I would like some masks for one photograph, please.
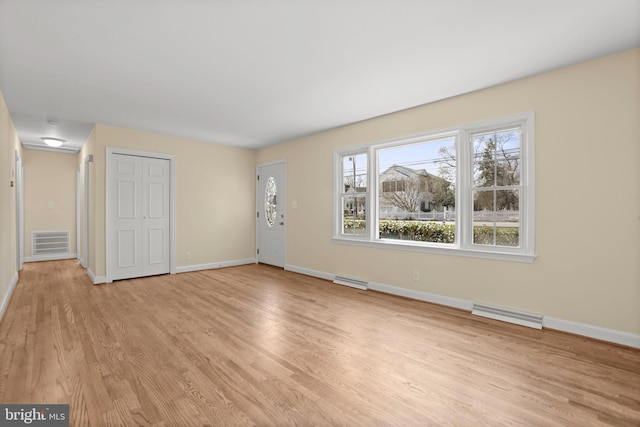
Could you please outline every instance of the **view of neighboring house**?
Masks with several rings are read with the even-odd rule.
[[[366,186],[362,186],[347,184],[345,184],[345,194],[349,197],[345,197],[344,204],[344,211],[346,215],[353,219],[364,219],[366,210],[366,199],[365,195],[367,190]]]
[[[393,165],[380,174],[379,184],[382,197],[380,199],[380,214],[386,216],[408,216],[412,213],[427,212],[445,207],[441,201],[442,191],[447,191],[452,183],[442,178],[431,174],[424,169],[417,170],[397,165]]]

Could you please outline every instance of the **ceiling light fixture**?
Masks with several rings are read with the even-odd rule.
[[[66,141],[62,139],[50,137],[41,137],[42,141],[47,145],[51,147],[59,147]]]

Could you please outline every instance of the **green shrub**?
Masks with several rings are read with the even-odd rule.
[[[398,238],[407,240],[443,243],[453,243],[455,236],[455,225],[451,224],[445,224],[434,222],[408,221],[380,221],[379,226],[380,236],[384,238]]]
[[[365,229],[366,225],[366,221],[364,220],[345,219],[344,222],[344,228],[347,229]]]
[[[406,221],[380,221],[379,226],[380,237],[385,238],[396,238],[407,240],[454,244],[455,238],[455,225],[436,222]],[[496,245],[501,246],[519,246],[519,228],[511,227],[496,228]],[[486,226],[478,226],[474,228],[474,243],[484,245],[493,245],[493,228]]]
[[[442,243],[454,243],[455,239],[455,225],[436,222],[410,221],[401,221],[379,221],[379,228],[380,237],[385,238],[418,241]],[[519,230],[515,227],[503,227],[496,229],[496,240],[495,244],[499,246],[509,246],[514,247],[519,245]],[[473,228],[474,238],[473,243],[483,245],[494,245],[493,228],[488,226],[477,226]],[[345,230],[364,230],[366,226],[366,221],[357,219],[345,219],[344,224]]]
[[[519,230],[515,227],[504,227],[502,228],[497,228],[495,237],[496,239],[496,245],[501,246],[519,246]],[[478,226],[474,228],[474,243],[484,245],[493,245],[493,228],[488,226]]]

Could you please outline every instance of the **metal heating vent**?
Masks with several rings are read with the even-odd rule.
[[[69,231],[38,231],[36,232],[32,232],[32,255],[37,256],[56,255],[69,254],[70,249],[69,242]]]
[[[543,315],[539,314],[523,312],[510,309],[492,306],[478,303],[473,304],[472,314],[516,324],[542,330]]]
[[[366,280],[353,278],[345,276],[336,275],[333,282],[334,283],[341,285],[352,287],[363,290],[367,290],[368,286],[368,281]]]

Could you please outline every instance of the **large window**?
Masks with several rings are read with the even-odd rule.
[[[370,245],[382,245],[412,250],[525,261],[534,261],[533,114],[522,115],[464,126],[444,131],[377,143],[355,149],[336,152],[336,223],[334,238],[339,241]]]

